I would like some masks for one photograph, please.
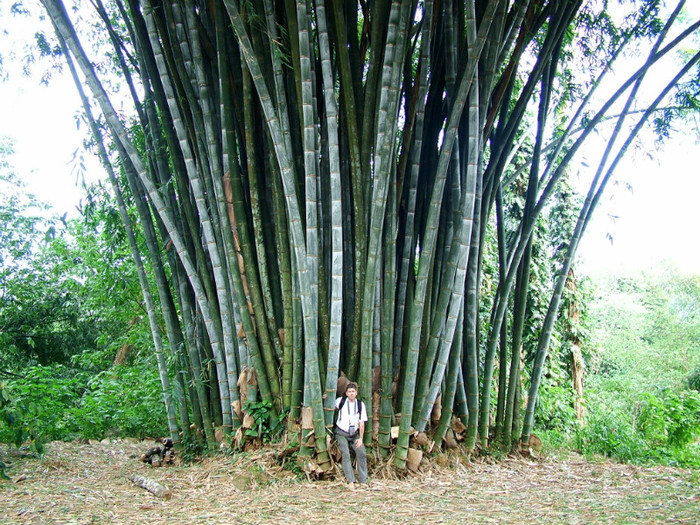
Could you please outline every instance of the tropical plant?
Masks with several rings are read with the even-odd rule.
[[[160,397],[160,384],[156,368],[150,363],[141,363],[135,366],[119,366],[102,372],[91,378],[86,382],[82,396],[74,400],[73,406],[68,406],[63,416],[66,431],[63,437],[74,435],[89,439],[100,439],[111,436],[126,436],[139,438],[163,436],[167,434],[167,427]]]
[[[20,446],[27,445],[34,453],[42,454],[44,450],[44,439],[39,430],[35,428],[36,420],[31,416],[29,407],[13,398],[8,387],[3,380],[0,384],[0,442],[12,444],[19,448]],[[3,463],[2,476],[6,477],[4,470],[4,465]]]
[[[0,426],[0,442],[22,446],[27,445],[42,453],[44,443],[54,440],[89,439],[101,439],[114,436],[143,437],[157,437],[167,434],[167,427],[159,397],[160,385],[158,376],[151,364],[140,363],[132,366],[119,366],[97,374],[61,365],[46,367],[37,365],[25,368],[22,374],[2,382],[3,403],[0,409],[0,416],[3,422]]]
[[[284,428],[284,414],[274,415],[272,408],[272,404],[268,401],[253,402],[247,401],[243,407],[246,413],[252,417],[253,422],[252,426],[245,431],[244,436],[248,438],[253,438],[264,444],[269,443],[275,438],[278,437]]]

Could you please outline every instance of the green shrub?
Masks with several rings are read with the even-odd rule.
[[[12,415],[12,424],[4,427],[0,432],[0,441],[8,443],[16,443],[27,439],[42,442],[65,438],[67,431],[64,418],[66,411],[78,401],[85,389],[86,376],[82,372],[77,372],[61,365],[55,365],[48,367],[37,365],[26,369],[24,377],[8,381],[6,388],[8,397],[12,399],[11,407],[6,408]]]
[[[593,306],[594,345],[600,349],[597,360],[590,361],[586,380],[586,395],[589,412],[586,425],[579,433],[582,450],[605,454],[624,461],[649,462],[689,466],[700,465],[700,446],[694,441],[700,434],[700,358],[699,343],[700,281],[698,276],[684,276],[672,267],[662,266],[651,271],[599,280],[600,289],[599,298]]]
[[[559,385],[550,380],[545,379],[541,385],[535,412],[536,422],[535,421],[536,428],[546,431],[564,431],[571,430],[576,423],[576,412],[573,403],[576,394],[571,387]]]
[[[666,389],[661,391],[659,396],[647,392],[643,394],[639,409],[638,428],[650,445],[660,447],[669,446],[679,448],[691,443],[696,435],[700,434],[700,396],[694,392],[688,391],[677,393]]]
[[[11,396],[5,381],[0,384],[0,442],[12,444],[18,448],[24,444],[29,443],[30,448],[34,453],[43,454],[43,442],[39,437],[34,425],[34,419],[27,417],[28,411],[27,405],[19,403]],[[0,478],[9,479],[4,472],[5,465],[0,462]]]
[[[275,417],[272,412],[272,403],[269,401],[254,402],[246,401],[243,406],[244,412],[251,415],[254,421],[253,427],[246,430],[245,436],[260,439],[261,443],[268,443],[274,440],[281,432],[284,428],[284,419],[286,414],[282,414]]]
[[[167,434],[166,413],[163,406],[161,386],[157,370],[151,365],[142,364],[137,366],[121,366],[92,376],[85,372],[58,365],[49,367],[37,366],[27,368],[24,377],[3,383],[0,395],[0,442],[20,445],[28,443],[38,452],[42,443],[53,440],[68,440],[80,437],[88,439],[100,439],[112,435],[135,437],[160,436]]]
[[[101,439],[109,435],[117,435],[134,437],[159,436],[167,434],[166,414],[163,406],[161,385],[157,370],[152,367],[140,366],[127,367],[121,366],[96,374],[89,382],[87,390],[78,404],[69,410],[67,416],[68,424],[72,431],[88,439]]]
[[[577,434],[577,444],[582,453],[586,455],[599,454],[625,462],[642,462],[650,460],[648,447],[640,435],[636,431],[632,420],[626,413],[610,412],[597,407],[589,413],[586,425]]]
[[[621,399],[612,392],[601,394],[590,393],[588,397],[589,412],[585,424],[577,433],[576,444],[583,454],[601,454],[621,461],[635,463],[657,463],[687,467],[700,465],[700,447],[692,441],[700,434],[700,397],[692,391],[675,392],[670,390],[660,390],[658,395],[648,392],[642,393],[636,404],[627,399]]]

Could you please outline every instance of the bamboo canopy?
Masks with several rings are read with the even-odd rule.
[[[299,432],[303,455],[313,456],[322,470],[330,467],[326,436],[332,425],[338,378],[356,380],[371,419],[364,439],[405,469],[411,435],[427,432],[439,443],[464,439],[468,448],[530,438],[538,390],[563,292],[581,235],[617,163],[645,124],[694,70],[699,55],[690,53],[649,99],[641,100],[640,87],[648,71],[698,30],[699,22],[681,22],[680,7],[662,19],[656,2],[646,2],[619,26],[610,27],[601,6],[578,0],[316,1],[230,0],[94,0],[91,26],[57,0],[42,0],[81,94],[131,242],[149,314],[172,438],[176,442],[203,433],[209,447],[216,447],[213,426],[228,434],[253,426],[250,403],[267,403],[271,419],[286,418],[288,432]],[[533,245],[543,242],[535,234],[580,147],[604,123],[610,140],[560,254],[558,269],[550,277],[549,311],[529,329],[540,334],[531,363],[523,369],[523,337]],[[650,44],[637,69],[601,98],[593,95],[626,45]],[[120,100],[129,95],[134,111],[121,114],[109,78],[120,78]],[[91,58],[86,34],[111,51]]]

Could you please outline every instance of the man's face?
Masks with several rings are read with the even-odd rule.
[[[349,388],[346,390],[346,394],[347,398],[351,401],[353,401],[356,399],[357,395],[357,390],[354,388]]]

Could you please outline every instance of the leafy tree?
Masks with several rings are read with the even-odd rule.
[[[700,26],[680,16],[684,2],[668,13],[655,1],[625,4],[624,17],[615,17],[602,5],[578,1],[388,2],[272,2],[135,0],[92,3],[95,19],[70,17],[61,1],[42,0],[57,33],[57,43],[82,95],[96,150],[108,171],[140,280],[173,439],[190,428],[190,415],[213,447],[211,421],[230,433],[244,422],[245,393],[269,403],[272,418],[289,409],[289,430],[301,423],[302,456],[314,453],[323,470],[330,466],[326,445],[339,370],[358,380],[370,413],[378,406],[378,419],[368,423],[367,443],[376,435],[380,453],[390,456],[392,424],[400,424],[393,463],[403,469],[413,429],[428,430],[436,406],[441,408],[440,440],[453,413],[466,423],[466,447],[488,446],[496,392],[511,391],[498,414],[500,422],[519,397],[521,372],[495,375],[509,360],[517,366],[534,259],[542,249],[536,231],[573,159],[593,132],[604,132],[608,140],[561,256],[549,293],[538,298],[549,305],[541,318],[531,317],[529,333],[537,334],[524,418],[508,430],[527,442],[532,431],[536,403],[566,284],[581,236],[618,162],[650,119],[663,115],[666,130],[683,111],[696,111],[697,52],[687,53],[670,74],[656,72],[662,60],[687,42]],[[598,95],[614,60],[639,58],[631,73],[604,94]],[[115,74],[134,100],[132,114],[115,112]],[[111,47],[88,57],[90,36]],[[654,91],[642,89],[650,75],[664,79]],[[520,196],[520,212],[506,209],[509,195]],[[373,396],[372,369],[382,370]],[[479,315],[488,289],[488,316]],[[153,269],[153,282],[145,272],[144,258]],[[167,368],[167,349],[177,373]],[[499,342],[515,341],[509,353]],[[485,236],[493,227],[496,243]],[[133,202],[139,220],[129,214]]]
[[[22,190],[22,183],[10,168],[8,157],[12,155],[11,145],[4,141],[0,153],[0,184],[2,188],[0,199],[0,366],[5,369],[12,368],[15,363],[65,361],[71,354],[67,346],[75,337],[75,312],[70,291],[61,286],[55,286],[51,272],[35,271],[51,262],[35,256],[45,252],[45,247],[55,240],[57,229],[57,220],[48,217],[47,208],[30,195],[26,195]]]
[[[98,364],[99,370],[111,362],[119,347],[138,335],[138,331],[123,329],[136,323],[140,314],[140,293],[129,254],[122,253],[124,242],[110,237],[110,232],[93,221],[92,229],[80,219],[66,220],[53,217],[48,207],[26,192],[22,183],[6,163],[0,182],[6,189],[0,197],[0,217],[3,226],[0,241],[0,368],[17,371],[27,364],[68,363],[72,357],[101,348],[110,357]]]

